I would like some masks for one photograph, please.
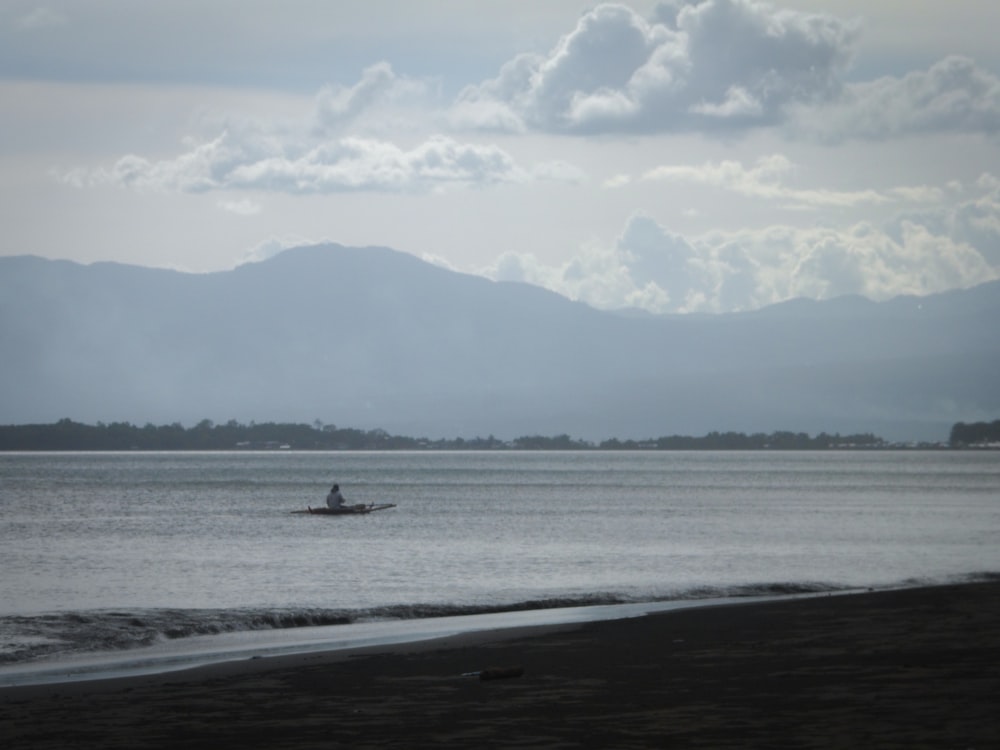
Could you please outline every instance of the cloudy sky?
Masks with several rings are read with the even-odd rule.
[[[290,0],[52,1],[4,0],[0,16],[0,253],[93,262],[106,260],[196,272],[225,270],[296,245],[320,242],[389,246],[463,272],[534,283],[602,308],[634,306],[657,312],[742,311],[789,298],[860,294],[876,299],[965,287],[1000,277],[1000,5],[992,0],[783,0],[676,0],[597,4],[569,0]]]

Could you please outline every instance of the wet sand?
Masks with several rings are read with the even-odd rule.
[[[24,748],[443,748],[1000,748],[1000,582],[996,582],[684,610],[628,620],[474,635],[365,651],[256,659],[174,673],[114,680],[0,689],[0,748]],[[491,668],[514,669],[489,681],[468,673]]]

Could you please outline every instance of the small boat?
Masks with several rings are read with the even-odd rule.
[[[337,516],[344,515],[362,515],[377,511],[396,507],[396,505],[387,503],[379,504],[361,504],[349,505],[334,509],[327,507],[319,507],[315,508],[309,507],[305,510],[290,511],[294,514],[305,514]]]

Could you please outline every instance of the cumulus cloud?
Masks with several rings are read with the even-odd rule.
[[[968,197],[953,206],[943,205],[902,213],[890,224],[888,232],[897,240],[903,236],[908,226],[924,227],[929,232],[936,236],[950,237],[956,242],[972,247],[994,268],[1000,268],[1000,180],[990,173],[983,173],[970,190],[951,187],[951,191],[958,191],[963,195],[972,192]]]
[[[227,130],[216,138],[172,159],[154,161],[135,155],[124,156],[109,168],[73,171],[63,176],[66,182],[80,187],[108,184],[138,189],[156,189],[198,193],[214,190],[255,190],[302,194],[331,193],[349,191],[417,192],[455,185],[485,185],[526,179],[527,175],[506,152],[496,146],[461,143],[444,136],[435,136],[407,150],[390,142],[356,137],[347,137],[310,144],[273,138],[248,137]]]
[[[935,64],[925,71],[914,71],[902,77],[884,77],[874,81],[854,84],[845,88],[840,97],[816,111],[800,113],[802,126],[815,131],[831,141],[858,138],[879,140],[915,133],[954,132],[976,132],[994,135],[1000,132],[1000,78],[976,65],[974,61],[961,56],[951,56]]]
[[[352,191],[395,192],[429,192],[452,186],[481,186],[532,179],[579,181],[584,175],[574,166],[557,160],[524,169],[505,150],[493,144],[461,142],[446,135],[425,136],[406,148],[377,134],[386,127],[386,106],[423,94],[422,85],[395,75],[389,65],[382,63],[366,69],[358,83],[349,87],[326,87],[316,96],[311,119],[303,123],[268,122],[234,117],[226,118],[222,132],[210,139],[185,143],[188,149],[171,158],[154,160],[134,153],[122,157],[110,166],[89,169],[79,168],[60,175],[63,182],[79,187],[113,185],[140,190],[164,190],[196,193],[220,190],[247,190],[280,192],[290,194],[321,194]],[[234,211],[237,203],[223,207]]]
[[[979,186],[986,190],[985,194],[959,207],[951,223],[951,230],[957,238],[975,247],[996,267],[1000,267],[1000,182],[993,175],[985,174],[980,178]]]
[[[660,6],[655,17],[647,20],[625,5],[603,4],[585,14],[574,28],[546,55],[521,55],[504,66],[497,78],[463,90],[452,114],[460,124],[517,131],[527,129],[571,133],[616,132],[657,132],[754,126],[778,122],[791,104],[829,100],[840,92],[840,74],[850,58],[857,27],[828,15],[781,11],[752,0],[705,0],[699,3]]]
[[[1000,78],[965,57],[947,57],[923,71],[850,84],[844,81],[861,26],[826,14],[783,10],[756,0],[694,0],[661,4],[648,20],[624,5],[603,4],[590,11],[546,54],[523,54],[504,64],[496,78],[463,89],[451,110],[452,122],[460,126],[517,132],[536,131],[578,134],[610,133],[733,132],[764,126],[785,126],[832,142],[849,138],[888,139],[902,134],[945,131],[996,134],[1000,129]]]
[[[365,116],[376,112],[380,117],[384,117],[388,109],[395,105],[422,101],[427,94],[427,85],[420,81],[397,75],[388,63],[381,62],[364,70],[360,79],[354,86],[325,86],[315,97],[315,125],[317,133],[328,134],[342,130]]]
[[[637,307],[656,313],[722,312],[753,309],[797,297],[825,299],[846,295],[861,295],[878,301],[902,294],[922,295],[967,287],[1000,277],[1000,199],[995,181],[988,175],[978,181],[983,193],[944,210],[908,213],[881,227],[864,221],[843,228],[776,225],[761,229],[719,230],[691,238],[675,233],[644,214],[633,215],[614,245],[586,247],[576,259],[558,266],[548,266],[532,255],[507,254],[482,273],[492,278],[530,282],[603,309]]]

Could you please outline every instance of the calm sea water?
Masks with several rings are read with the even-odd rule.
[[[0,454],[0,665],[17,665],[97,650],[133,649],[207,634],[434,617],[496,610],[898,586],[986,577],[1000,573],[1000,452],[680,452],[300,453],[296,452]],[[396,508],[358,517],[295,516],[290,511],[320,504],[333,481],[339,482],[349,502],[397,503]]]

